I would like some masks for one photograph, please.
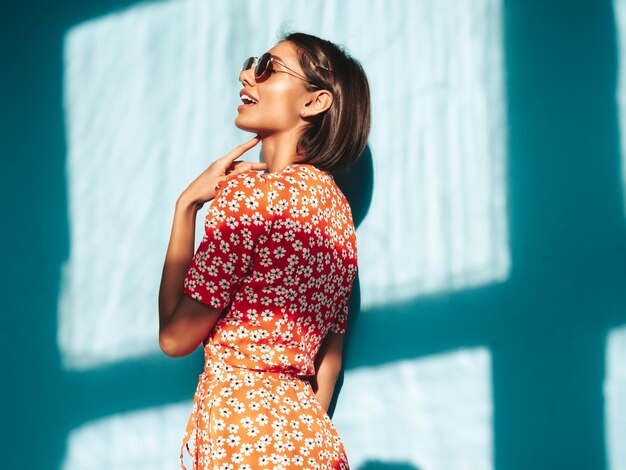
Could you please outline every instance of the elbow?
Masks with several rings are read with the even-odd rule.
[[[167,356],[175,358],[185,356],[194,351],[190,349],[183,344],[181,344],[181,341],[166,332],[160,332],[159,337],[159,346],[162,352],[166,354]]]

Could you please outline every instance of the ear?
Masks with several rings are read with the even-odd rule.
[[[309,117],[314,116],[323,112],[329,109],[333,102],[333,95],[330,91],[326,90],[316,90],[318,91],[311,92],[309,96],[309,101],[305,105],[303,110],[304,114],[303,117]]]

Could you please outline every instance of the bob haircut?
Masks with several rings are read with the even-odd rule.
[[[312,164],[325,171],[345,171],[354,163],[365,149],[370,129],[371,117],[370,91],[368,81],[362,66],[343,49],[331,42],[309,34],[296,32],[283,34],[282,41],[291,42],[297,49],[301,68],[311,83],[304,84],[309,92],[324,88],[333,94],[333,102],[329,109],[324,112],[305,119],[309,121],[298,143],[297,152],[305,157],[300,162]]]

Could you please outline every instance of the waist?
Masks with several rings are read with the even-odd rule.
[[[262,379],[295,380],[308,381],[308,377],[296,370],[291,369],[271,368],[262,368],[250,367],[243,364],[234,363],[233,358],[225,359],[213,354],[206,354],[204,370],[201,375],[204,379],[229,380],[233,379],[256,380]]]
[[[204,346],[204,356],[205,362],[204,371],[205,375],[213,375],[217,377],[227,374],[252,374],[252,376],[263,376],[284,379],[292,379],[307,380],[309,375],[307,368],[298,363],[292,362],[285,360],[279,362],[275,360],[271,361],[262,356],[253,354],[249,355],[239,350],[237,346],[224,344],[222,342],[211,339]]]

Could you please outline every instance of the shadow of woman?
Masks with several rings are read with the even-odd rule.
[[[370,207],[373,193],[373,163],[371,150],[368,144],[355,164],[347,171],[333,174],[335,181],[349,202],[351,209],[355,228],[358,228],[363,221]],[[349,310],[347,326],[344,342],[344,363],[346,363],[345,358],[351,354],[350,341],[352,327],[358,319],[360,312],[360,287],[359,276],[357,272],[349,302]],[[344,381],[344,373],[343,368],[337,381],[332,401],[327,412],[332,417],[336,406],[336,402]]]

